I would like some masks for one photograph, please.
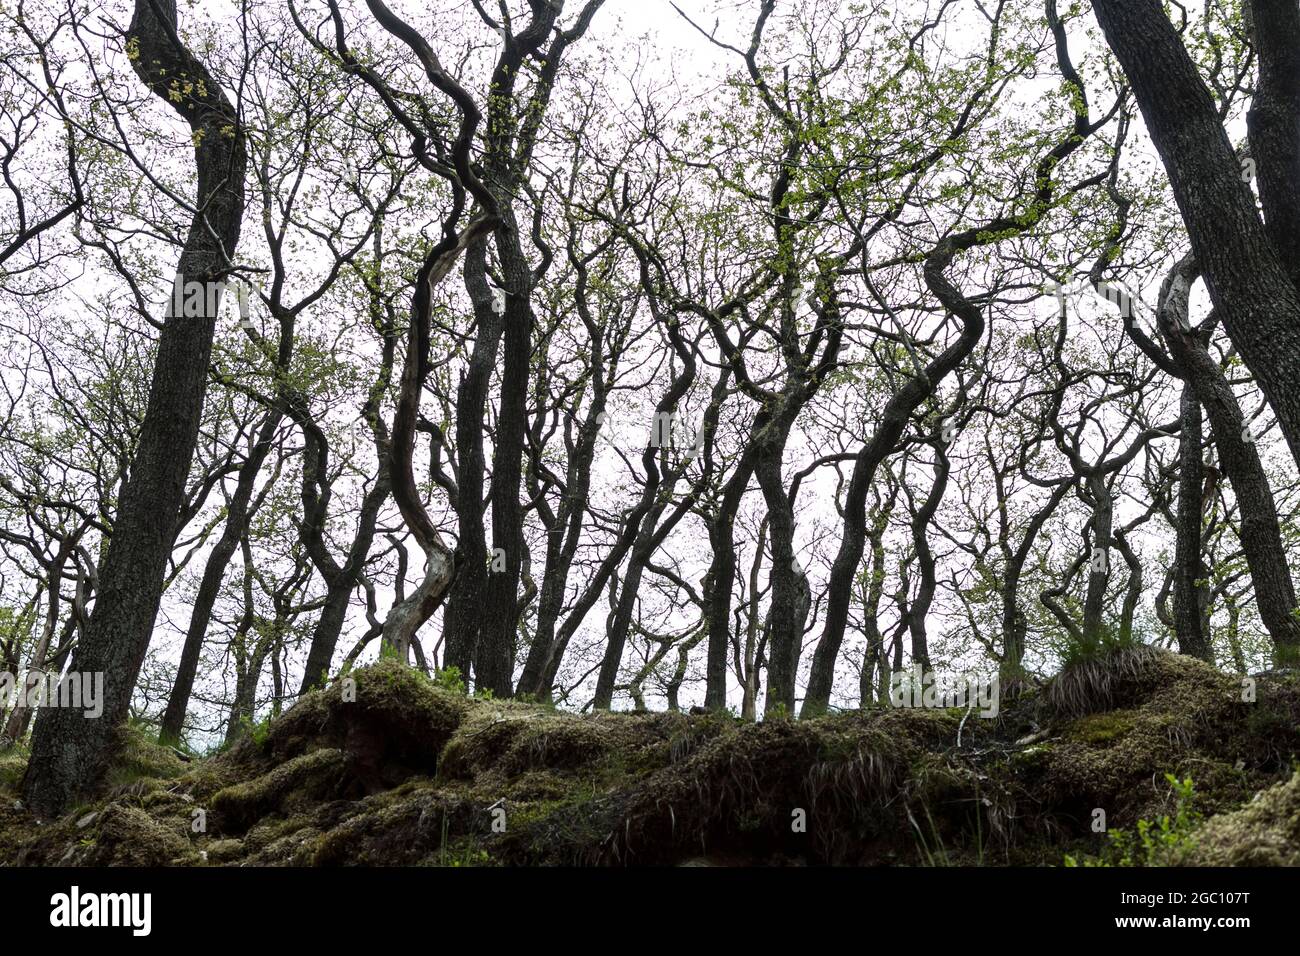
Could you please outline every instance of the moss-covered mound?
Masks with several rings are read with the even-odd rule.
[[[1061,863],[1067,853],[1086,858],[1105,849],[1106,835],[1094,831],[1100,809],[1111,831],[1168,813],[1175,798],[1165,774],[1195,780],[1197,812],[1212,818],[1181,852],[1186,863],[1294,862],[1298,792],[1290,764],[1300,750],[1300,678],[1286,671],[1256,676],[1250,683],[1161,650],[1089,662],[1087,674],[1063,674],[1044,690],[1007,699],[995,720],[962,710],[876,708],[810,720],[745,723],[725,715],[643,714],[574,715],[520,702],[465,699],[392,662],[380,662],[305,698],[266,729],[222,755],[186,762],[134,736],[101,800],[41,825],[16,805],[12,771],[0,806],[0,861],[15,863],[258,865],[474,864]]]
[[[1196,832],[1185,849],[1172,861],[1185,865],[1220,866],[1300,866],[1300,771],[1287,781],[1264,790],[1241,809],[1217,816]]]

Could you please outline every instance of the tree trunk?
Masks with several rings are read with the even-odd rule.
[[[941,444],[936,441],[934,472],[931,488],[924,505],[914,516],[911,527],[913,542],[920,573],[917,595],[909,608],[908,627],[911,638],[912,661],[925,673],[930,670],[927,633],[927,619],[937,587],[935,558],[928,539],[929,525],[936,513],[947,487],[950,470],[950,462]]]
[[[1022,664],[1027,634],[1027,621],[1019,601],[1019,591],[1023,570],[1042,527],[1055,511],[1072,486],[1070,480],[1062,480],[1055,486],[1045,505],[1034,513],[1018,547],[1013,551],[1007,545],[1004,554],[1005,560],[1001,590],[1003,647],[1000,663],[1000,679],[1005,687],[1025,677]]]
[[[593,326],[592,364],[596,369],[596,393],[581,431],[576,452],[568,470],[565,492],[548,535],[545,566],[540,592],[534,637],[516,691],[517,695],[538,695],[544,671],[554,649],[557,623],[561,614],[570,571],[582,533],[582,519],[586,511],[590,485],[590,471],[597,436],[604,418],[606,387],[602,373],[603,360],[599,342],[600,330]]]
[[[456,465],[458,538],[455,559],[456,570],[443,623],[445,638],[444,665],[457,667],[468,683],[479,638],[489,559],[486,538],[484,491],[486,468],[483,433],[490,383],[504,328],[503,316],[493,308],[493,294],[486,280],[486,237],[468,248],[463,272],[465,283],[473,303],[478,330],[471,356],[458,386],[456,414]]]
[[[844,636],[853,581],[857,574],[865,545],[866,498],[879,465],[898,443],[912,414],[974,349],[985,329],[984,314],[949,282],[943,272],[955,257],[956,247],[950,239],[928,257],[925,267],[926,283],[943,304],[963,322],[960,335],[918,374],[910,377],[888,401],[874,435],[858,454],[844,504],[844,530],[828,583],[823,633],[815,651],[809,683],[801,715],[806,717],[824,713],[829,703],[835,664]],[[968,241],[972,245],[977,241],[972,234]]]
[[[1177,519],[1173,589],[1175,633],[1180,652],[1213,663],[1210,635],[1203,627],[1206,590],[1204,582],[1208,576],[1202,556],[1203,542],[1202,537],[1204,469],[1202,461],[1202,412],[1191,385],[1184,384],[1180,401],[1182,427],[1180,437]]]
[[[512,693],[519,610],[519,592],[525,544],[523,533],[523,508],[520,501],[525,436],[528,430],[527,405],[534,319],[531,305],[532,271],[520,248],[518,226],[508,199],[500,198],[503,222],[497,229],[497,245],[506,286],[501,386],[489,491],[492,513],[493,559],[489,564],[474,662],[476,687],[489,689],[497,697],[508,698]]]
[[[705,601],[708,632],[706,656],[706,693],[704,706],[711,711],[726,710],[727,659],[731,636],[731,602],[736,569],[736,558],[732,529],[744,492],[754,468],[753,446],[752,441],[725,486],[717,510],[709,522],[709,533],[712,557],[706,578]]]
[[[1268,234],[1295,287],[1300,290],[1300,6],[1293,0],[1249,0],[1253,30],[1253,44],[1259,58],[1259,80],[1247,119],[1250,150]]]
[[[1280,253],[1260,219],[1253,196],[1218,115],[1213,99],[1159,0],[1094,0],[1093,10],[1132,87],[1152,139],[1163,160],[1197,260],[1206,279],[1208,291],[1228,333],[1268,399],[1294,457],[1300,462],[1300,300]]]
[[[326,582],[326,598],[313,631],[299,693],[304,694],[323,685],[327,679],[338,640],[346,620],[353,592],[359,582],[359,575],[370,550],[380,509],[391,492],[390,468],[381,452],[379,475],[363,500],[353,541],[344,564],[340,566],[325,554],[323,544],[318,540],[308,546],[313,563]]]
[[[178,277],[202,284],[206,306],[197,317],[178,316],[169,304],[159,339],[149,397],[130,474],[121,495],[100,578],[98,597],[84,636],[74,652],[72,670],[90,674],[103,673],[104,709],[100,719],[89,719],[75,708],[44,708],[36,723],[24,792],[27,806],[40,816],[55,816],[96,787],[106,771],[117,728],[126,718],[137,675],[145,657],[161,597],[167,561],[193,455],[204,400],[222,282],[228,274],[238,240],[244,207],[245,143],[237,115],[218,82],[177,37],[176,0],[137,0],[128,35],[137,43],[133,67],[146,86],[186,120],[192,132],[197,170],[197,210],[178,264]],[[189,92],[178,94],[172,86],[179,75],[190,78]]]
[[[809,608],[809,585],[794,553],[794,513],[782,475],[782,464],[789,427],[794,417],[790,410],[785,410],[767,430],[771,434],[761,435],[760,453],[755,471],[767,508],[772,562],[769,570],[768,687],[764,707],[765,715],[782,714],[793,717],[796,712],[796,680],[806,618]],[[788,404],[798,402],[797,398],[785,398]]]
[[[1231,484],[1241,512],[1239,538],[1250,570],[1260,617],[1270,634],[1279,661],[1300,658],[1300,622],[1295,615],[1297,603],[1272,490],[1232,387],[1201,342],[1172,322],[1166,322],[1166,339],[1175,362],[1183,369],[1200,405],[1209,419],[1221,469]]]
[[[1104,625],[1103,616],[1112,560],[1113,530],[1113,504],[1105,475],[1098,470],[1087,476],[1085,482],[1092,511],[1091,532],[1092,550],[1088,557],[1089,570],[1085,595],[1083,623],[1083,637],[1088,643],[1100,641]]]

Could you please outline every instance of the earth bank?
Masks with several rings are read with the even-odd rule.
[[[57,820],[38,821],[20,805],[23,754],[14,750],[0,759],[0,861],[8,865],[373,865],[904,864],[1061,865],[1068,857],[1086,864],[1293,865],[1300,863],[1300,780],[1293,763],[1300,750],[1300,675],[1291,670],[1233,677],[1191,658],[1140,646],[1109,654],[1006,701],[995,720],[958,710],[875,708],[803,721],[742,722],[729,716],[662,713],[576,715],[526,703],[467,698],[437,686],[420,672],[385,660],[307,696],[279,719],[226,752],[187,762],[134,730],[123,732],[119,759],[101,798]],[[1108,833],[1094,832],[1099,810]]]

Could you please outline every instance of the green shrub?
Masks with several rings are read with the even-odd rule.
[[[1194,842],[1193,835],[1202,822],[1200,813],[1196,811],[1194,785],[1191,777],[1181,780],[1167,772],[1165,776],[1173,791],[1177,802],[1174,815],[1165,814],[1155,821],[1140,819],[1134,830],[1120,829],[1108,832],[1109,844],[1098,857],[1077,858],[1067,855],[1064,862],[1067,867],[1083,866],[1088,867],[1147,867],[1164,865],[1171,854],[1185,850]]]
[[[467,689],[465,681],[459,668],[453,665],[435,670],[432,677],[433,684],[441,689],[458,694],[465,694]]]
[[[1057,650],[1061,657],[1063,669],[1095,660],[1117,651],[1146,645],[1143,635],[1136,629],[1125,631],[1113,624],[1105,624],[1098,631],[1091,633],[1083,632],[1078,636],[1067,634],[1057,642]]]

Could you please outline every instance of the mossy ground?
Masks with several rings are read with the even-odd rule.
[[[1191,659],[1157,651],[1126,656],[1107,673],[1099,663],[1006,701],[996,720],[954,710],[872,709],[803,721],[742,722],[724,715],[606,714],[579,716],[521,702],[466,699],[391,661],[380,662],[307,697],[269,727],[224,753],[188,762],[130,730],[102,798],[55,821],[37,822],[17,804],[22,751],[0,758],[0,861],[19,864],[154,865],[451,865],[742,863],[784,864],[1060,864],[1067,853],[1086,856],[1103,848],[1105,837],[1091,832],[1095,808],[1104,809],[1111,830],[1168,813],[1173,797],[1165,773],[1194,778],[1204,836],[1179,849],[1179,863],[1295,863],[1300,824],[1300,778],[1291,775],[1300,747],[1300,677],[1289,671],[1255,676],[1252,701],[1241,681]],[[1105,707],[1087,706],[1088,686],[1104,687]]]

